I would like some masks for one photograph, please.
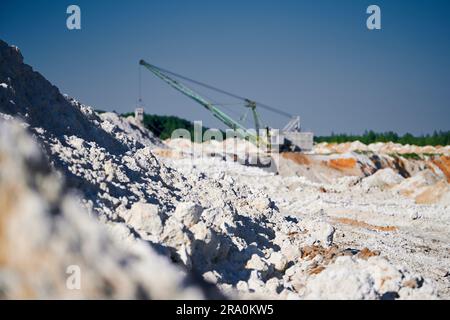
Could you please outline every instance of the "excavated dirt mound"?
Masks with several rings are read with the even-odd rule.
[[[16,122],[8,123],[0,121],[0,299],[102,299],[106,298],[123,299],[188,299],[219,298],[223,296],[202,281],[188,276],[149,246],[143,243],[131,242],[126,245],[116,238],[109,235],[107,230],[95,220],[89,217],[75,196],[69,193],[54,171],[52,171],[36,142]],[[75,271],[79,271],[80,279],[73,282],[69,277]]]
[[[368,200],[363,195],[368,192],[385,192],[379,184],[366,188],[364,182],[354,178],[330,185],[321,185],[296,176],[286,178],[261,169],[223,161],[222,157],[196,157],[162,159],[154,155],[155,141],[150,133],[130,125],[114,115],[99,116],[90,108],[62,95],[41,76],[25,65],[18,50],[1,42],[0,49],[1,81],[7,81],[0,88],[2,140],[0,162],[3,195],[1,217],[2,255],[0,277],[4,283],[16,279],[28,290],[26,294],[14,291],[15,285],[6,283],[2,292],[6,297],[40,297],[74,297],[65,291],[61,272],[74,255],[87,279],[100,277],[88,285],[79,297],[195,297],[204,298],[221,296],[217,291],[229,296],[287,299],[336,299],[437,298],[436,283],[403,266],[391,263],[381,255],[370,255],[365,248],[374,249],[371,241],[360,248],[336,239],[336,227],[323,209],[341,205],[340,198],[348,188],[361,195],[359,201]],[[38,163],[49,163],[50,180],[28,160],[41,152],[29,150],[43,150],[46,159]],[[144,264],[132,268],[123,256],[134,254],[137,249]],[[12,149],[9,139],[14,145],[26,140],[25,152],[19,154]],[[75,201],[65,202],[66,188],[76,193]],[[14,195],[21,197],[17,209],[7,200]],[[15,134],[18,119],[28,133]],[[13,242],[14,235],[26,234],[21,242]],[[120,244],[108,247],[107,236]],[[387,230],[368,230],[384,237]],[[43,270],[51,270],[55,278],[45,277]],[[183,279],[191,279],[192,287],[183,285]],[[9,174],[21,171],[16,182]],[[209,153],[216,147],[214,143],[208,143]],[[29,137],[30,133],[38,142],[39,148]],[[369,219],[367,225],[382,225]],[[154,279],[155,274],[163,278],[161,283]],[[335,246],[336,253],[330,253],[328,249]],[[14,169],[14,161],[17,157],[18,168]],[[350,233],[350,239],[358,239]]]

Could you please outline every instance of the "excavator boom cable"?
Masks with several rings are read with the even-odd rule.
[[[244,101],[248,101],[249,99],[244,97],[224,90],[207,84],[193,79],[156,66],[152,65],[154,67],[165,73],[184,80],[206,88],[223,94]],[[259,102],[252,100],[257,106],[270,111],[289,118],[293,118],[293,115],[281,110]]]
[[[250,131],[240,123],[229,116],[218,108],[215,104],[201,96],[196,92],[182,83],[174,79],[170,78],[167,72],[150,64],[143,60],[140,60],[139,64],[143,66],[159,78],[175,89],[201,105],[208,110],[218,119],[227,126],[232,129],[243,138],[249,140],[259,146],[261,141],[267,145],[268,144],[264,140],[260,138],[258,130],[255,132]]]

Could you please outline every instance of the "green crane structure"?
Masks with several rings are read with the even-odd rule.
[[[209,101],[193,90],[182,83],[172,78],[168,74],[176,75],[173,73],[150,64],[143,60],[138,63],[146,68],[159,78],[183,94],[200,104],[209,111],[218,119],[228,127],[236,131],[236,132],[241,138],[246,139],[258,146],[269,146],[269,142],[264,138],[260,134],[261,123],[260,118],[256,110],[257,102],[234,95],[233,96],[245,101],[246,105],[252,112],[255,126],[255,130],[248,130],[248,129],[218,108],[217,105]],[[222,90],[218,89],[212,87],[178,75],[177,76],[191,81],[209,88],[230,95],[232,95]],[[270,140],[269,134],[269,130],[267,130],[268,140]]]

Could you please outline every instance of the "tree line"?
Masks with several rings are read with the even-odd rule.
[[[433,146],[441,146],[450,145],[450,131],[436,131],[432,134],[421,135],[415,136],[409,133],[401,135],[391,131],[382,133],[377,133],[371,130],[369,131],[365,131],[362,135],[346,134],[337,134],[333,133],[329,136],[317,136],[314,138],[315,142],[341,143],[359,141],[365,144],[369,144],[379,142],[392,142],[405,145],[407,144],[420,146],[424,146],[428,145]]]

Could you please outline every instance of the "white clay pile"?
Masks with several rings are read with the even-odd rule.
[[[0,149],[0,209],[0,292],[6,297],[102,297],[210,298],[219,296],[288,299],[380,299],[437,298],[435,283],[400,266],[396,266],[375,252],[335,244],[334,224],[319,215],[305,219],[297,212],[281,212],[282,201],[270,197],[260,184],[251,183],[252,176],[239,180],[235,176],[217,170],[210,172],[201,168],[182,168],[169,159],[166,164],[152,153],[153,146],[161,144],[150,133],[111,114],[99,116],[90,108],[62,95],[39,74],[23,63],[20,52],[0,41],[0,82],[8,85],[0,87],[1,140]],[[85,278],[80,292],[66,291],[66,270],[69,265],[79,265]],[[276,177],[261,171],[261,176]],[[41,152],[46,154],[46,160],[40,157]]]

